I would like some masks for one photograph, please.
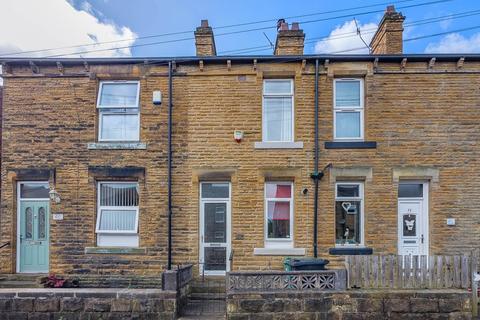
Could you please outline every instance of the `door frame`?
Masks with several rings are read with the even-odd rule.
[[[20,188],[21,184],[45,184],[49,185],[49,181],[18,181],[16,185],[16,191],[17,197],[16,202],[17,206],[16,215],[17,219],[16,228],[16,273],[45,273],[43,272],[37,272],[33,271],[25,272],[20,271],[21,249],[20,239],[21,227],[20,221],[21,221],[20,211],[21,209],[21,195]],[[50,219],[51,209],[49,205],[49,212],[47,212],[47,220],[49,232],[48,233],[48,255],[50,252]],[[50,198],[30,198],[26,201],[50,201]],[[48,259],[48,264],[49,266],[50,259]]]
[[[398,197],[398,187],[397,190],[397,212],[396,216],[397,222],[397,254],[400,254],[401,241],[402,235],[402,228],[400,228],[399,218],[399,214],[400,202],[418,201],[422,201],[422,210],[421,214],[422,216],[421,220],[424,238],[424,247],[425,251],[422,255],[428,256],[429,254],[430,241],[429,240],[429,203],[429,181],[423,180],[400,180],[398,185],[403,184],[417,183],[423,185],[423,197],[414,197],[410,198],[406,197],[402,198]]]
[[[226,270],[218,271],[205,271],[204,270],[202,274],[203,267],[199,268],[199,275],[223,276],[230,271],[230,262],[229,258],[231,250],[231,196],[232,192],[231,187],[231,181],[201,181],[199,184],[199,232],[198,237],[199,235],[199,265],[204,265],[204,244],[203,240],[204,236],[204,203],[226,203]],[[201,194],[202,190],[202,185],[205,183],[227,183],[229,187],[229,198],[202,198]]]

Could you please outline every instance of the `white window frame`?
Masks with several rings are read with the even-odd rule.
[[[333,129],[334,140],[343,141],[351,141],[364,140],[364,78],[338,78],[334,79],[333,92],[333,116],[334,120]],[[336,106],[336,86],[337,82],[360,82],[360,106]],[[337,113],[347,113],[350,112],[360,112],[360,137],[337,137],[336,127],[337,125]]]
[[[364,214],[364,182],[350,181],[340,181],[335,183],[335,199],[334,203],[335,225],[334,224],[335,230],[335,247],[364,247],[365,230],[364,225],[365,225]],[[350,244],[346,243],[344,244],[340,244],[336,243],[337,239],[336,230],[336,201],[360,201],[360,210],[361,208],[360,217],[360,244]],[[338,185],[354,185],[359,186],[359,197],[338,197]]]
[[[294,83],[293,79],[263,79],[262,98],[262,142],[295,142],[295,128],[294,124],[295,124],[294,91]],[[291,98],[291,105],[292,121],[291,126],[292,130],[291,135],[291,140],[282,140],[278,141],[272,140],[266,140],[266,122],[265,99],[270,97],[281,98]],[[274,94],[265,92],[265,84],[268,82],[284,82],[289,80],[290,84],[290,93],[286,93]]]
[[[98,133],[98,142],[109,142],[132,141],[140,141],[140,107],[139,103],[140,95],[140,81],[120,80],[116,81],[101,81],[99,84],[99,89],[97,99],[97,105],[99,122]],[[101,136],[103,124],[103,119],[102,115],[127,115],[129,114],[137,114],[138,124],[138,134],[135,138],[131,139],[105,139]],[[100,106],[101,97],[103,90],[103,84],[137,84],[136,104],[134,105],[105,106]],[[105,109],[124,109],[128,110],[124,113],[101,111]],[[129,111],[135,109],[137,111]]]
[[[294,225],[293,221],[294,217],[294,183],[289,181],[269,181],[264,183],[264,231],[265,247],[273,248],[271,247],[280,248],[293,248],[294,231],[293,229]],[[290,202],[289,223],[290,238],[268,238],[268,201]],[[291,188],[291,193],[290,198],[271,198],[267,197],[267,184],[284,185],[289,185]]]
[[[138,235],[139,213],[139,206],[134,207],[132,206],[101,206],[100,200],[101,198],[101,184],[136,184],[138,189],[138,182],[132,181],[99,181],[97,185],[97,213],[96,226],[95,230],[97,234],[101,234],[132,235]],[[99,230],[100,224],[101,214],[102,210],[116,210],[123,211],[121,210],[130,211],[136,210],[135,221],[135,230]]]

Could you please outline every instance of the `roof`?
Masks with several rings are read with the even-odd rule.
[[[86,62],[89,64],[122,64],[145,63],[159,63],[163,62],[190,63],[201,61],[224,61],[228,60],[240,62],[250,62],[255,59],[259,62],[266,61],[286,61],[284,62],[304,60],[311,61],[317,59],[321,61],[328,60],[332,62],[336,61],[340,62],[345,61],[371,61],[376,60],[386,62],[398,62],[405,58],[409,61],[425,61],[435,57],[437,61],[456,61],[461,58],[465,58],[466,61],[480,61],[480,54],[409,54],[387,55],[359,54],[349,55],[335,55],[291,55],[285,56],[269,55],[249,56],[251,55],[221,56],[198,56],[176,57],[132,57],[110,58],[49,58],[21,57],[0,57],[0,63],[5,63],[11,65],[27,65],[31,62],[40,65],[55,65],[58,61],[65,65],[80,65]]]

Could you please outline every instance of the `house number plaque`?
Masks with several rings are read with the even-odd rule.
[[[63,220],[64,218],[64,217],[63,213],[56,213],[52,215],[54,221],[55,220]]]

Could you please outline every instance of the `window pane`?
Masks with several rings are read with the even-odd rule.
[[[33,237],[33,210],[31,207],[27,207],[25,210],[25,238],[28,239],[32,239]]]
[[[291,98],[269,97],[264,99],[264,120],[265,126],[264,131],[265,141],[292,141],[292,102]]]
[[[336,201],[336,244],[359,244],[361,241],[360,229],[361,221],[360,222],[361,216],[361,201]]]
[[[268,233],[268,238],[290,238],[290,201],[268,201],[267,207]]]
[[[400,197],[423,197],[423,184],[414,184],[416,183],[409,184],[405,184],[401,183],[403,184],[399,184],[398,195]]]
[[[21,198],[49,198],[49,186],[47,183],[43,184],[22,183],[20,189],[20,193]]]
[[[205,217],[204,226],[204,242],[209,243],[226,243],[226,212],[227,208],[225,203],[204,203],[204,213]]]
[[[117,83],[115,84],[111,83],[107,83],[102,85],[100,101],[99,105],[103,107],[114,106],[137,106],[137,95],[138,83]]]
[[[136,217],[136,210],[102,210],[100,218],[99,229],[101,231],[136,231],[135,227]]]
[[[359,187],[358,185],[338,184],[337,187],[337,197],[359,197]]]
[[[201,194],[202,198],[229,198],[229,184],[227,183],[202,183],[201,192],[203,193]]]
[[[133,141],[139,140],[139,129],[138,114],[105,114],[101,112],[102,121],[100,131],[101,129],[101,140]]]
[[[292,94],[291,82],[290,80],[270,81],[266,80],[265,82],[264,80],[264,93],[267,94],[285,94],[287,95]]]
[[[335,126],[336,130],[336,138],[358,138],[361,136],[360,129],[360,112],[336,112],[336,122]]]
[[[138,188],[137,184],[101,183],[100,186],[100,206],[138,206],[139,197],[138,194]]]
[[[290,184],[286,185],[271,183],[267,183],[266,186],[266,197],[269,198],[291,198],[291,186]]]
[[[335,99],[336,101],[335,105],[338,107],[347,106],[360,106],[360,81],[335,81],[335,91],[336,95]]]

